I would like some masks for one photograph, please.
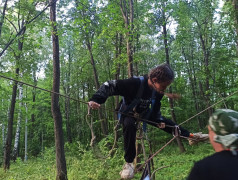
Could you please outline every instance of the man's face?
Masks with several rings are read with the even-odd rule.
[[[220,144],[214,141],[214,136],[216,136],[215,132],[212,130],[210,126],[208,126],[209,134],[210,143],[211,143],[213,147],[216,152],[220,152],[220,151],[224,150],[224,147]]]
[[[172,81],[163,82],[159,83],[157,82],[157,78],[153,78],[152,80],[153,88],[158,92],[164,94],[164,92],[167,88],[172,82]]]

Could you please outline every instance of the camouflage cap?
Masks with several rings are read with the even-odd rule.
[[[217,135],[214,140],[215,141],[225,146],[226,147],[231,148],[231,146],[236,147],[238,147],[238,112],[228,109],[217,109],[212,115],[209,119],[209,124],[211,128],[215,133]]]

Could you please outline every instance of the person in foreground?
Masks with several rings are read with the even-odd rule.
[[[211,143],[216,153],[208,157],[207,157],[200,161],[196,162],[189,175],[187,180],[238,180],[238,121],[238,112],[228,109],[217,109],[212,115],[209,119],[209,124],[208,126],[210,143]]]
[[[122,179],[130,179],[134,177],[134,168],[133,161],[136,155],[136,149],[135,144],[136,140],[137,122],[138,117],[149,120],[147,123],[156,127],[161,128],[168,133],[172,134],[174,129],[170,127],[176,125],[174,122],[161,116],[160,110],[161,104],[161,100],[165,94],[164,92],[169,85],[173,82],[174,78],[174,72],[168,64],[161,64],[151,70],[149,74],[141,77],[133,77],[128,79],[120,80],[114,80],[105,82],[97,91],[92,97],[89,102],[89,106],[93,109],[97,109],[106,101],[109,96],[118,95],[123,96],[123,101],[122,105],[120,109],[121,115],[120,121],[123,127],[124,145],[124,152],[125,150],[124,158],[126,162],[123,169],[120,173]],[[208,135],[200,134],[202,133],[193,134],[184,128],[180,127],[181,135],[187,138],[190,138],[190,144],[193,144],[195,142],[208,139]],[[166,93],[169,98],[177,98],[178,95]],[[129,114],[131,116],[126,116],[125,114]],[[136,116],[132,116],[136,114]]]

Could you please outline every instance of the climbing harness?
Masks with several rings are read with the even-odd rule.
[[[181,133],[181,131],[178,125],[175,125],[173,129],[172,135],[176,137],[180,137]]]
[[[145,167],[140,180],[150,180],[150,177],[152,177],[151,174],[152,176],[151,171],[151,161],[148,161],[148,163],[146,163]]]
[[[154,90],[152,91],[152,95],[150,107],[149,107],[145,110],[141,111],[143,112],[138,113],[136,109],[138,105],[141,101],[141,99],[144,89],[144,83],[145,81],[143,76],[138,77],[140,80],[140,86],[136,96],[129,105],[126,105],[125,100],[125,99],[123,96],[121,103],[118,113],[118,118],[119,122],[117,124],[116,129],[117,129],[119,124],[122,123],[122,119],[126,116],[125,115],[131,114],[130,115],[139,121],[142,121],[143,123],[143,131],[146,132],[147,123],[148,121],[147,120],[150,116],[154,108],[155,104],[156,95],[156,91]],[[146,119],[146,120],[142,120],[142,117]],[[154,123],[155,125],[155,122]]]

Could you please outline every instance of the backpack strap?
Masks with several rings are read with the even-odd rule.
[[[149,119],[150,116],[153,111],[155,104],[156,96],[156,92],[157,91],[153,90],[152,95],[151,106],[146,114],[146,115],[142,118]],[[146,122],[143,122],[143,130],[146,134],[147,124]]]
[[[125,105],[125,100],[123,96],[122,101],[122,102],[121,106],[119,110],[119,112],[121,112],[125,114],[129,113],[140,101],[140,99],[142,96],[144,89],[144,77],[142,76],[139,77],[140,81],[140,86],[136,96],[132,101],[126,108],[127,109],[123,110],[123,105]],[[118,116],[119,121],[121,121],[121,113],[119,113]]]

